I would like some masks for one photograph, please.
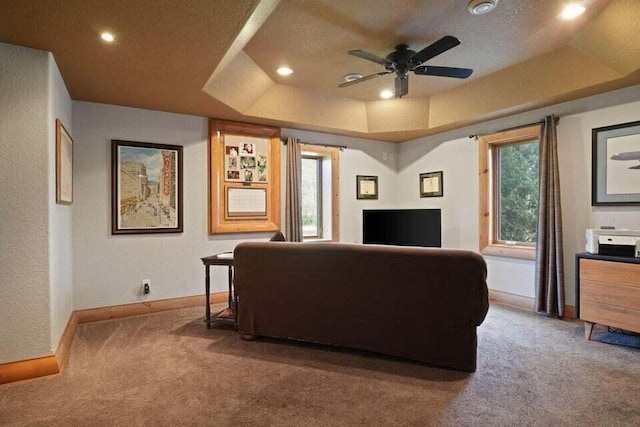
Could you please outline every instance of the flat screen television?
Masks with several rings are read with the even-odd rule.
[[[392,210],[363,210],[363,244],[380,244],[406,246],[441,247],[441,209],[394,209]]]

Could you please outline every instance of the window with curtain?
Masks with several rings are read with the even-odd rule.
[[[303,241],[320,240],[326,240],[339,241],[338,225],[338,214],[339,210],[338,201],[338,169],[339,149],[330,147],[317,146],[309,144],[301,144],[301,204],[303,237]]]
[[[533,126],[479,137],[480,171],[480,251],[485,254],[530,259],[535,259],[536,233],[538,217],[539,175],[539,141],[540,125]]]

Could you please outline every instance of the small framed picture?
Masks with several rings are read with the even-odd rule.
[[[444,172],[440,171],[433,172],[423,173],[419,175],[420,193],[420,197],[443,197],[443,173]]]
[[[378,176],[367,176],[357,175],[357,199],[378,199]]]

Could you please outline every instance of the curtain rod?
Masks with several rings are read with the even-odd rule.
[[[520,129],[536,125],[539,125],[544,123],[544,119],[539,121],[535,122],[516,126],[503,129],[490,132],[487,132],[479,134],[469,135],[470,139],[474,138],[478,138],[484,136],[504,132]],[[558,124],[558,123],[560,119],[561,118],[557,117],[555,119],[555,123]]]
[[[321,143],[299,141],[299,143],[307,145],[311,145],[327,147],[337,148],[341,150],[341,151],[347,148],[348,147],[344,145],[340,145]],[[287,138],[285,138],[281,141],[286,145],[287,143]]]

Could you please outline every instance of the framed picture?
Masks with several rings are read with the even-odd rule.
[[[592,129],[592,205],[640,205],[640,121],[633,122]]]
[[[443,171],[438,171],[434,172],[423,173],[419,175],[420,197],[443,197]]]
[[[245,135],[233,135],[229,134],[224,137],[225,169],[224,182],[250,183],[255,182],[268,182],[269,171],[268,171],[270,144],[269,138],[263,138]]]
[[[112,234],[173,233],[183,232],[183,173],[182,146],[112,140]]]
[[[357,175],[357,199],[378,199],[378,176],[367,176]]]
[[[56,119],[56,203],[70,205],[73,200],[73,142],[72,138],[63,125],[60,120]]]

